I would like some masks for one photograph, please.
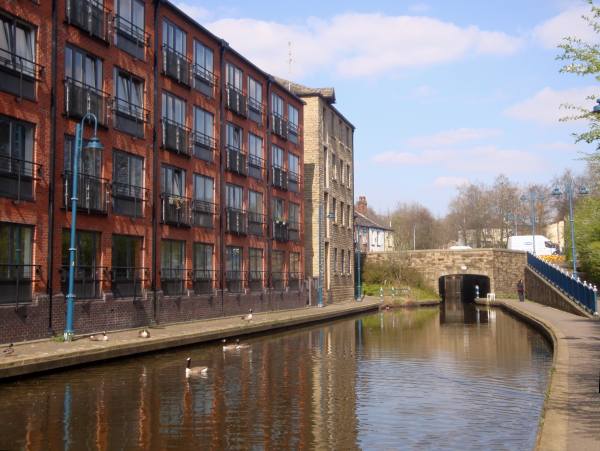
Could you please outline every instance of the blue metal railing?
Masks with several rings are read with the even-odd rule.
[[[553,285],[576,303],[592,313],[597,312],[597,291],[592,285],[573,277],[559,268],[544,261],[536,257],[529,252],[527,255],[527,262],[528,266]]]

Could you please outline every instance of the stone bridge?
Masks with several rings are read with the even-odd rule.
[[[462,276],[457,278],[468,283],[481,285],[481,296],[485,296],[487,291],[496,293],[498,295],[516,295],[516,284],[519,279],[524,277],[524,270],[526,266],[526,253],[521,251],[515,251],[504,249],[473,249],[471,250],[430,250],[374,253],[366,254],[366,262],[374,261],[389,262],[417,270],[423,278],[426,285],[435,290],[439,294],[443,295],[446,286],[445,281],[450,276]]]

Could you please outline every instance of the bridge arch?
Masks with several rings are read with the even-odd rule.
[[[449,300],[465,302],[472,302],[475,297],[476,286],[479,286],[479,297],[485,297],[491,290],[491,281],[490,276],[483,274],[472,274],[456,273],[454,274],[447,274],[441,275],[438,279],[438,291],[443,301]]]

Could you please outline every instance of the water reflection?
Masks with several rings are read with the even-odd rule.
[[[532,449],[551,360],[548,344],[536,333],[502,312],[469,306],[461,312],[453,305],[438,308],[378,313],[325,325],[246,340],[252,348],[238,352],[223,353],[220,343],[147,356],[0,385],[0,449],[259,449],[421,449],[425,448],[468,449]],[[208,377],[186,381],[184,376],[185,358],[189,355],[197,365],[209,365]]]

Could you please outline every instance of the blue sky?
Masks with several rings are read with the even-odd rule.
[[[589,9],[582,0],[533,0],[327,1],[284,2],[280,1],[215,1],[183,0],[175,3],[266,71],[312,86],[332,86],[336,88],[337,106],[355,126],[355,195],[366,195],[370,206],[381,212],[391,211],[399,202],[420,202],[439,215],[444,215],[458,184],[472,182],[490,183],[500,172],[521,184],[545,182],[568,167],[580,173],[584,166],[580,153],[593,150],[585,144],[574,145],[571,133],[585,124],[557,122],[566,113],[557,106],[565,102],[594,106],[585,96],[598,92],[593,80],[559,73],[556,44],[567,34],[595,39],[579,17]],[[291,42],[292,62],[290,73],[287,42]]]

